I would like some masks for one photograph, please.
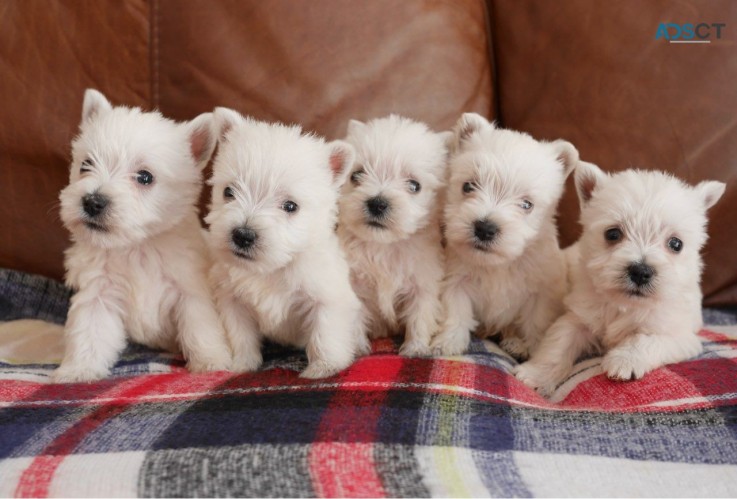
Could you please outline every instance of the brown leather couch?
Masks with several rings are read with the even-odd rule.
[[[557,1],[481,0],[213,0],[0,0],[0,266],[61,278],[67,235],[59,220],[57,194],[67,181],[71,138],[76,134],[84,88],[93,87],[103,91],[113,102],[159,109],[167,116],[183,121],[221,104],[265,120],[295,121],[331,138],[342,136],[348,118],[366,119],[394,112],[425,120],[437,129],[449,128],[463,111],[473,111],[495,118],[502,126],[523,130],[543,139],[567,138],[578,147],[583,158],[611,171],[636,166],[670,171],[690,182],[713,178],[729,183],[724,197],[712,211],[703,285],[707,305],[737,305],[737,68],[737,2],[710,0],[695,1],[587,0]],[[714,29],[709,44],[678,44],[655,38],[659,23],[725,23],[718,40]],[[578,209],[570,183],[559,213],[563,245],[578,237]]]

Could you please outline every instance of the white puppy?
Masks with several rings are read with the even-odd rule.
[[[440,285],[443,274],[443,258],[439,219],[441,211],[437,193],[444,180],[447,152],[445,143],[450,133],[433,133],[426,125],[394,115],[385,118],[375,119],[365,124],[354,120],[349,123],[346,141],[355,146],[357,159],[349,180],[344,184],[340,200],[338,233],[351,267],[351,278],[354,289],[364,305],[371,337],[382,337],[405,329],[405,341],[399,353],[409,356],[430,355],[430,341],[437,328],[441,309],[439,301]]]
[[[126,343],[126,332],[133,341],[153,347],[183,352],[191,371],[228,369],[231,359],[226,339],[212,300],[207,281],[207,249],[202,234],[196,206],[201,187],[201,172],[211,155],[217,140],[212,133],[210,113],[200,115],[191,122],[180,124],[164,118],[157,112],[142,112],[139,108],[113,107],[101,93],[90,89],[85,92],[80,133],[73,143],[70,183],[60,194],[62,220],[70,232],[73,244],[66,252],[67,283],[77,291],[73,296],[65,330],[66,349],[64,359],[54,375],[56,381],[67,382],[92,380],[106,376]]]
[[[705,181],[692,188],[670,175],[659,172],[630,170],[608,176],[593,164],[581,162],[575,174],[576,186],[580,202],[583,233],[578,243],[569,249],[572,290],[565,300],[567,312],[552,325],[531,360],[516,369],[518,379],[547,396],[569,375],[575,361],[584,353],[605,353],[601,367],[610,378],[623,380],[638,379],[657,367],[687,359],[701,353],[702,346],[696,334],[702,326],[700,279],[702,263],[699,251],[706,240],[706,210],[718,201],[725,189],[722,182]]]
[[[451,355],[462,353],[469,345],[470,331],[477,327],[481,335],[502,334],[501,347],[518,358],[526,358],[535,347],[545,330],[563,311],[562,299],[565,293],[566,261],[559,247],[554,217],[566,178],[578,163],[578,151],[567,141],[541,142],[524,133],[499,129],[478,114],[468,113],[462,116],[455,128],[456,139],[450,162],[444,219],[447,267],[442,296],[445,318],[441,333],[434,338],[432,346],[436,352]]]
[[[363,325],[360,302],[351,288],[348,268],[335,233],[338,191],[348,174],[356,153],[349,144],[339,141],[328,143],[312,135],[303,134],[300,127],[265,123],[246,118],[229,109],[217,108],[215,112],[215,129],[220,140],[212,181],[213,191],[211,211],[206,219],[210,226],[210,243],[216,262],[210,272],[217,302],[234,352],[234,368],[239,371],[256,370],[262,362],[261,337],[306,349],[309,364],[301,376],[311,378],[330,376],[349,366],[359,352],[368,348]]]

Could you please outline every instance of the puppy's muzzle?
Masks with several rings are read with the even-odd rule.
[[[490,244],[496,237],[500,230],[496,224],[486,219],[481,220],[476,220],[473,225],[475,239],[479,242],[485,244]]]
[[[654,268],[644,262],[633,262],[627,268],[627,276],[632,283],[639,288],[647,287],[651,282],[656,273]]]
[[[110,199],[106,196],[98,192],[85,195],[82,199],[82,207],[87,216],[93,219],[103,214],[110,203]]]
[[[240,250],[250,250],[256,242],[258,238],[258,233],[246,225],[232,229],[231,238],[233,245]]]

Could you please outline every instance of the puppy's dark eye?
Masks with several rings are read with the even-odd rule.
[[[415,193],[419,193],[421,189],[421,185],[417,181],[413,180],[408,180],[408,188],[410,192]]]
[[[467,194],[470,193],[475,190],[475,185],[471,182],[465,182],[462,187],[462,191]]]
[[[288,200],[283,203],[282,208],[285,212],[289,213],[293,213],[297,211],[298,209],[298,205],[294,202],[290,200]]]
[[[683,246],[683,242],[680,239],[675,237],[671,237],[668,242],[668,246],[673,252],[678,253],[682,250]]]
[[[232,188],[230,187],[226,187],[223,192],[223,197],[228,200],[233,199],[234,197],[234,193]]]
[[[532,202],[526,199],[525,199],[520,203],[520,207],[527,211],[531,211],[534,206]]]
[[[362,168],[357,170],[352,173],[350,178],[351,182],[355,185],[359,184],[364,173],[365,173],[363,169]]]
[[[80,169],[80,173],[85,173],[91,171],[91,169],[94,165],[93,161],[91,159],[87,158],[82,163]]]
[[[154,180],[154,176],[150,172],[146,170],[139,170],[136,175],[136,180],[139,184],[143,185],[147,185],[151,184]]]
[[[622,231],[618,228],[611,228],[606,230],[604,235],[607,242],[614,243],[619,241],[622,239],[623,235]]]

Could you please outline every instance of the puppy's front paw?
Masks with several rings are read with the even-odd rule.
[[[324,361],[314,361],[309,363],[307,367],[300,375],[301,378],[314,379],[326,378],[334,375],[343,370],[342,367],[335,366]]]
[[[523,340],[515,336],[511,336],[503,339],[500,343],[500,347],[515,358],[519,360],[525,360],[529,358],[529,349]]]
[[[431,343],[432,355],[454,356],[464,354],[468,347],[470,342],[470,333],[465,330],[461,330],[457,329],[444,332],[435,337]]]
[[[357,356],[361,356],[370,355],[372,352],[372,348],[371,343],[368,337],[364,333],[358,337],[356,348],[356,352]]]
[[[415,341],[409,341],[405,340],[405,341],[399,350],[399,355],[407,357],[426,357],[431,355],[431,350],[430,346],[426,344],[421,341],[413,340]]]
[[[232,360],[229,355],[222,353],[224,354],[210,356],[198,355],[190,358],[187,363],[187,367],[190,372],[197,373],[216,371],[230,370],[231,368]]]
[[[252,372],[259,369],[263,361],[261,350],[254,352],[249,352],[248,354],[236,356],[233,361],[230,369],[235,372],[243,373],[244,372]]]
[[[87,367],[82,367],[62,365],[54,371],[51,378],[54,383],[69,383],[90,382],[102,379],[109,375],[109,369],[95,369]]]
[[[627,352],[619,352],[613,349],[602,359],[602,368],[609,378],[614,380],[625,381],[640,379],[644,376],[649,369],[645,363],[635,355]]]
[[[535,364],[531,362],[526,362],[517,366],[513,370],[513,374],[528,387],[532,388],[544,397],[549,398],[556,389],[557,381],[551,375],[551,369],[547,366]]]

